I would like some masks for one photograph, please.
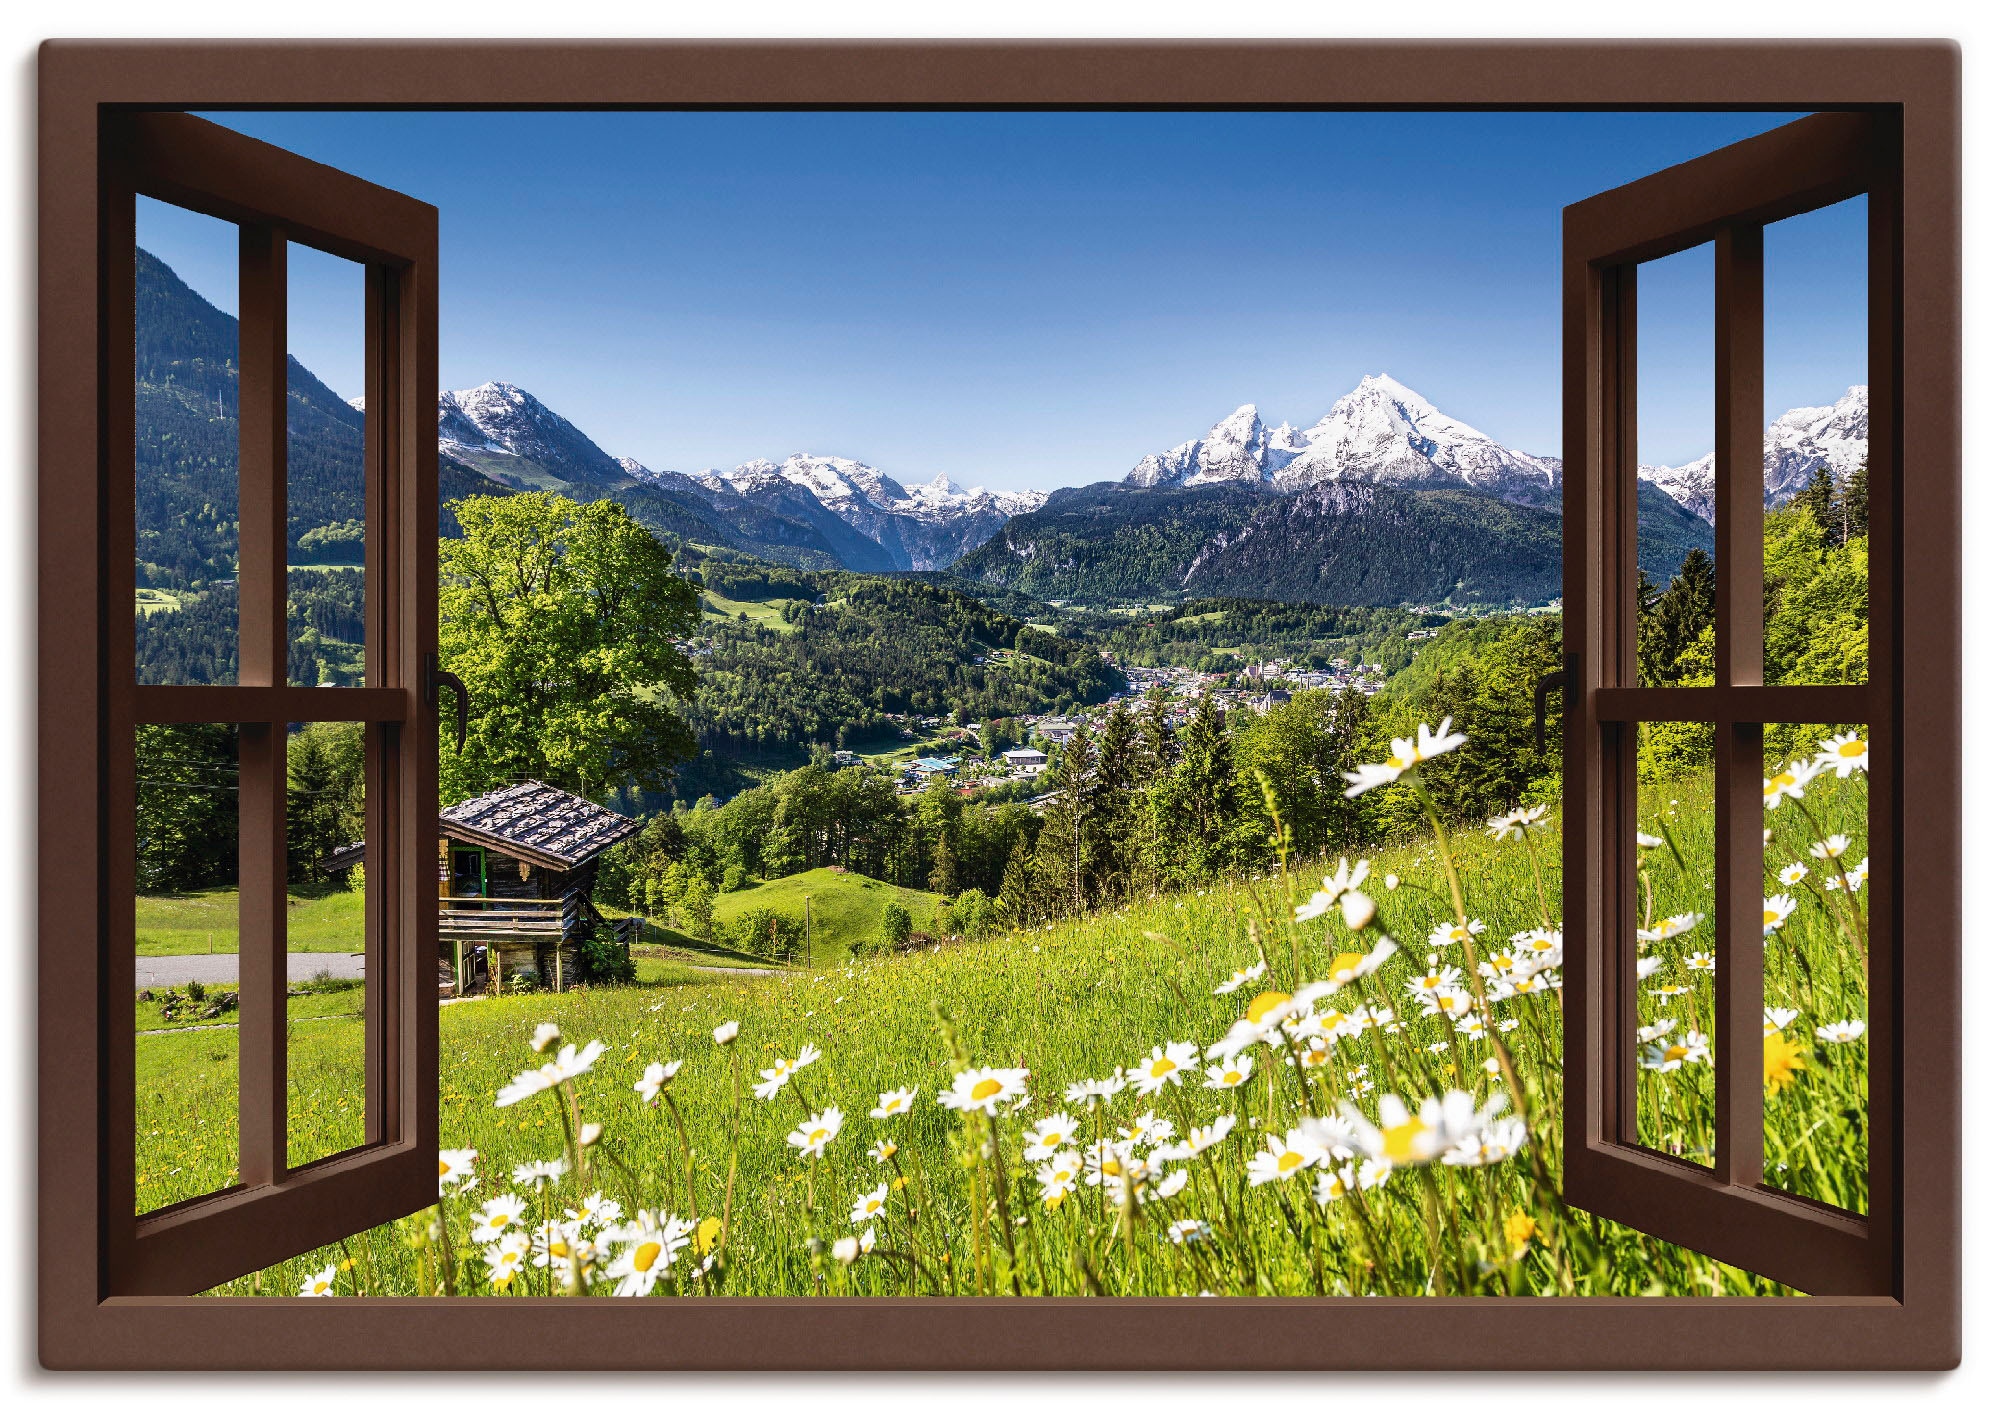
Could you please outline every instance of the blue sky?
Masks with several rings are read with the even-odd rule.
[[[1386,371],[1505,444],[1537,453],[1559,452],[1557,256],[1561,205],[1785,121],[1774,114],[900,113],[225,113],[218,121],[435,203],[441,210],[441,380],[453,389],[496,378],[525,386],[606,448],[661,469],[695,470],[803,450],[856,457],[908,481],[946,472],[961,483],[1035,489],[1121,476],[1141,455],[1192,437],[1249,400],[1271,421],[1312,422],[1366,373]],[[1861,214],[1844,208],[1789,221],[1768,240],[1768,409],[1829,402],[1865,375]],[[1649,266],[1641,280],[1641,458],[1679,464],[1711,448],[1706,251]],[[322,256],[294,261],[292,350],[344,396],[358,391],[361,288],[354,269]],[[204,219],[149,208],[140,238],[218,304],[234,309],[233,244]]]

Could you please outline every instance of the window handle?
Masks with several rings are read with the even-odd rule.
[[[1540,677],[1535,685],[1534,736],[1535,750],[1538,756],[1546,754],[1546,725],[1548,695],[1561,688],[1563,694],[1562,706],[1565,710],[1575,702],[1575,655],[1566,653],[1564,668],[1549,672]]]
[[[469,694],[462,680],[455,674],[440,668],[438,655],[431,653],[426,656],[426,674],[425,689],[426,703],[435,710],[439,705],[441,690],[447,687],[454,692],[456,699],[456,727],[455,732],[456,752],[462,754],[466,737],[470,707]]]

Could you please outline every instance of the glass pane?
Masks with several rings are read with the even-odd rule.
[[[237,565],[238,442],[237,228],[232,224],[143,197],[137,201],[135,292],[136,680],[142,684],[235,683],[238,640]]]
[[[136,794],[135,898],[136,962],[136,1212],[145,1213],[237,1183],[238,1135],[237,933],[238,929],[238,746],[235,726],[222,724],[140,725],[135,732]]]
[[[1640,1144],[1707,1166],[1714,1164],[1715,1094],[1714,1040],[1715,902],[1713,774],[1713,725],[1673,722],[1638,725],[1637,861],[1638,939],[1637,1029],[1637,1119]]]
[[[1860,683],[1868,676],[1868,511],[1867,262],[1866,197],[1859,197],[1767,226],[1765,361],[1767,428],[1764,452],[1765,681],[1772,684]]]
[[[1868,735],[1856,726],[1767,725],[1765,731],[1767,845],[1765,849],[1765,1179],[1773,1187],[1859,1213],[1867,1211],[1868,916]]]
[[[361,849],[365,795],[365,725],[348,722],[299,725],[288,739],[287,848],[288,853],[287,964],[288,1160],[296,1166],[364,1144],[366,1107],[365,926],[366,864]]]
[[[363,265],[294,243],[288,247],[287,395],[288,497],[288,675],[293,684],[363,685],[365,498],[363,382],[365,361],[365,271]]]
[[[1714,249],[1704,244],[1639,266],[1637,284],[1638,483],[1635,489],[1638,566],[1637,683],[1653,686],[1710,684],[1713,680],[1715,592],[1713,562],[1714,480]]]

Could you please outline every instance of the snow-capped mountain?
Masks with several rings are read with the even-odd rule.
[[[1841,482],[1866,460],[1868,445],[1868,388],[1864,385],[1852,386],[1831,406],[1793,408],[1780,416],[1766,429],[1763,448],[1764,497],[1767,509],[1781,505],[1802,490],[1822,464]],[[1715,516],[1715,456],[1713,452],[1682,466],[1640,465],[1639,477],[1656,485],[1683,506],[1713,524]]]
[[[446,392],[439,397],[439,452],[513,488],[577,490],[588,486],[592,496],[618,495],[665,532],[694,533],[706,521],[713,541],[750,549],[773,547],[829,558],[859,570],[939,569],[983,541],[1011,515],[1039,508],[1046,495],[962,489],[943,475],[911,488],[859,460],[796,453],[781,462],[754,459],[730,471],[689,474],[651,469],[634,458],[613,458],[577,427],[518,386],[495,380],[469,390]]]
[[[1312,426],[1300,432],[1286,423],[1267,429],[1253,404],[1241,406],[1200,438],[1143,458],[1127,475],[1125,482],[1136,487],[1187,486],[1236,481],[1287,494],[1329,480],[1389,484],[1409,488],[1471,488],[1513,502],[1545,506],[1560,496],[1560,461],[1517,452],[1444,413],[1425,398],[1385,374],[1367,376]]]
[[[621,466],[577,427],[521,389],[506,382],[490,381],[469,390],[443,392],[439,399],[439,449],[502,482],[518,488],[551,488],[563,484],[617,485],[628,478]]]
[[[897,569],[939,570],[989,537],[1009,516],[1038,509],[1047,497],[1039,492],[995,493],[982,488],[962,489],[942,474],[911,489],[876,468],[848,458],[797,453],[780,462],[757,458],[728,471],[708,470],[697,476],[676,476],[717,495],[731,495],[764,502],[784,502],[803,490],[812,501],[882,548]],[[629,463],[626,470],[641,479],[659,474]]]

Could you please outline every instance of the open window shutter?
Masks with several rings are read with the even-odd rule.
[[[1566,726],[1565,825],[1566,1026],[1564,1187],[1571,1204],[1816,1295],[1891,1295],[1898,1223],[1896,1095],[1902,1084],[1897,1023],[1901,941],[1892,920],[1903,865],[1893,811],[1900,793],[1899,693],[1905,676],[1897,557],[1890,549],[1871,554],[1868,684],[1771,688],[1763,683],[1763,240],[1765,224],[1864,193],[1869,201],[1869,467],[1874,541],[1897,544],[1902,469],[1898,420],[1900,124],[1891,113],[1818,114],[1567,207],[1563,227],[1565,651],[1576,688]],[[1763,1107],[1763,724],[1862,721],[1870,730],[1870,1115],[1868,1215],[1857,1216],[1766,1188]],[[1640,1146],[1636,1139],[1635,744],[1641,723],[1680,720],[1713,723],[1716,743],[1716,1151],[1712,1170]],[[1639,688],[1636,666],[1636,283],[1639,263],[1710,241],[1715,252],[1716,683],[1710,687]]]
[[[134,958],[133,731],[138,725],[206,721],[238,726],[240,883],[239,1178],[234,1188],[135,1217],[135,1043],[130,1020],[110,1021],[103,1110],[106,1152],[99,1183],[106,1252],[101,1290],[108,1296],[191,1294],[434,1203],[437,1123],[435,862],[437,733],[424,685],[436,645],[436,212],[433,207],[196,118],[163,112],[106,115],[101,169],[106,449],[107,601],[130,603],[134,584],[135,482],[133,405],[135,196],[148,196],[233,223],[239,232],[239,685],[135,686],[132,613],[112,614],[107,651],[107,914],[102,996],[107,1014],[128,1012]],[[361,721],[366,738],[365,1119],[361,1146],[301,1167],[287,1167],[285,738],[290,724],[319,720]],[[287,421],[286,250],[298,243],[357,262],[365,268],[366,687],[314,689],[287,684]]]

